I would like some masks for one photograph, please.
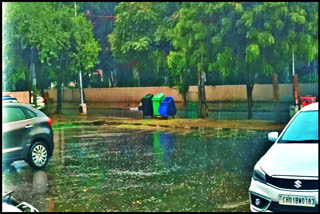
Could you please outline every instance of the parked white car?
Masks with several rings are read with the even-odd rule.
[[[318,134],[319,130],[318,123],[318,103],[313,103],[303,108],[292,118],[279,136],[277,132],[272,132],[267,135],[269,140],[275,142],[262,158],[255,165],[249,190],[250,206],[251,211],[256,212],[262,211],[283,212],[292,212],[297,211],[304,212],[308,211],[319,212],[318,201],[318,172],[318,164],[319,160],[318,145]]]
[[[40,110],[44,110],[45,108],[45,99],[43,97],[39,96],[37,96],[37,109]],[[32,95],[31,100],[32,106],[35,107],[34,100],[33,102],[33,97]]]

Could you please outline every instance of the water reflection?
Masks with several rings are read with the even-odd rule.
[[[62,129],[55,132],[55,149],[54,156],[45,170],[33,172],[30,168],[24,168],[16,179],[11,179],[15,172],[6,172],[5,181],[30,198],[36,193],[40,196],[38,206],[41,211],[65,212],[70,211],[95,212],[118,211],[223,211],[226,204],[248,201],[248,191],[253,165],[271,145],[266,140],[266,132],[254,132],[209,131],[203,130],[186,134],[170,133],[157,131],[153,132],[140,132],[130,133],[126,130],[109,130],[97,129],[95,134],[91,134],[93,130],[82,128]],[[246,204],[232,209],[232,211],[249,211],[249,206]],[[29,189],[33,190],[25,192]]]
[[[175,154],[175,139],[174,135],[167,133],[160,133],[160,143],[162,147],[163,152],[164,162],[168,168],[172,167],[173,163],[173,161],[172,159]]]
[[[42,170],[38,170],[33,173],[33,190],[38,193],[43,193],[47,192],[48,186],[47,188],[48,182],[48,178],[46,172],[45,172]]]

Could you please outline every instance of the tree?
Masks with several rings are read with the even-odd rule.
[[[292,66],[292,75],[296,74],[295,69],[295,60],[309,61],[309,62],[317,58],[318,52],[318,33],[317,29],[318,21],[318,3],[270,2],[266,2],[257,6],[253,13],[253,20],[256,20],[256,31],[250,31],[250,39],[254,39],[258,44],[261,47],[263,59],[269,62],[265,67],[265,73],[275,73],[284,72],[285,66],[291,64]],[[271,17],[270,14],[274,14]]]
[[[85,18],[83,14],[79,14],[76,18],[74,12],[74,8],[67,4],[46,2],[32,3],[18,2],[20,3],[10,3],[8,10],[8,22],[17,26],[17,37],[31,46],[31,49],[35,51],[38,55],[31,55],[35,58],[39,59],[40,63],[45,63],[55,71],[55,75],[57,82],[57,113],[61,112],[62,104],[62,85],[64,80],[73,72],[77,72],[81,70],[87,71],[93,68],[97,62],[99,47],[93,36],[91,23]]]
[[[18,40],[14,35],[18,34],[16,26],[12,24],[4,23],[3,28],[3,46],[4,44],[3,53],[3,59],[2,61],[4,65],[3,76],[3,83],[2,88],[4,91],[19,90],[29,90],[29,83],[27,77],[29,77],[29,73],[30,57],[25,57],[31,54],[27,52],[30,52],[30,47],[24,45],[22,40]],[[15,86],[20,86],[18,88]]]
[[[205,95],[204,79],[205,71],[207,70],[208,62],[207,55],[208,57],[207,49],[205,48],[205,44],[207,37],[207,28],[201,20],[202,16],[201,9],[198,3],[183,3],[177,14],[177,21],[175,25],[168,33],[169,38],[172,44],[173,48],[168,57],[168,64],[179,72],[181,81],[181,87],[184,99],[185,101],[185,94],[188,87],[183,79],[183,73],[191,69],[197,70],[199,110],[199,115],[202,119],[208,117],[208,108]]]
[[[210,59],[211,62],[209,68],[214,71],[219,71],[224,77],[238,72],[246,77],[247,98],[248,106],[248,119],[252,118],[253,97],[252,99],[253,88],[257,78],[261,74],[265,73],[266,74],[270,73],[270,66],[262,53],[266,47],[274,43],[274,40],[272,36],[269,32],[258,32],[257,27],[261,22],[263,20],[253,20],[253,14],[256,8],[259,3],[241,3],[221,2],[217,3],[208,3],[205,9],[206,13],[211,17],[214,16],[215,18],[214,22],[210,23],[210,29],[212,29],[212,37],[211,41],[213,46]]]
[[[115,9],[115,25],[112,33],[107,36],[114,56],[117,61],[125,63],[128,63],[133,66],[133,76],[137,86],[140,86],[140,79],[139,74],[143,67],[144,62],[152,52],[152,47],[155,39],[154,35],[161,19],[164,8],[166,5],[162,3],[150,2],[121,2]]]
[[[105,35],[112,33],[114,20],[114,8],[120,3],[116,2],[79,2],[80,12],[86,13],[86,15],[93,25],[94,31],[94,36],[98,41],[101,46],[101,50],[99,53],[99,61],[94,70],[103,69],[103,83],[95,84],[100,86],[106,85],[105,82],[109,80],[109,84],[113,87],[117,86],[116,78],[117,74],[116,73],[116,67],[115,69],[116,62],[114,61],[108,40],[108,37]]]
[[[167,56],[168,64],[170,71],[173,75],[173,76],[177,76],[178,78],[179,81],[174,81],[175,85],[178,86],[178,90],[181,95],[182,95],[183,99],[183,108],[186,109],[187,107],[187,93],[189,89],[189,85],[187,83],[185,78],[186,66],[186,59],[183,54],[184,53],[179,52],[171,51],[168,57]],[[176,79],[178,79],[177,78],[173,78]]]

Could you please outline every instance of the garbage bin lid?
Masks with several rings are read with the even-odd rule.
[[[170,103],[173,99],[173,97],[169,96],[165,97],[161,102],[162,103]]]
[[[155,95],[152,99],[153,100],[161,100],[166,96],[162,93],[159,93]]]
[[[153,95],[152,94],[148,94],[143,97],[144,98],[149,99],[153,97]]]

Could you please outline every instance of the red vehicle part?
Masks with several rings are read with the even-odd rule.
[[[302,108],[303,107],[312,103],[316,102],[316,97],[308,96],[304,97],[302,97],[300,98],[301,104]]]

